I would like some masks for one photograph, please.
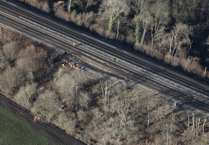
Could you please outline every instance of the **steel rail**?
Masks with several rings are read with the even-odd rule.
[[[42,16],[40,16],[36,14],[26,10],[6,4],[5,6],[0,5],[0,8],[3,8],[10,12],[14,11],[13,14],[17,16],[22,16],[28,18],[33,21],[39,23],[44,26],[60,32],[73,38],[80,41],[106,52],[119,58],[126,60],[126,61],[134,64],[145,69],[174,81],[187,87],[202,93],[206,95],[208,95],[208,85],[204,85],[187,77],[181,75],[166,69],[160,66],[158,66],[152,62],[151,63],[134,55],[130,54],[131,55],[127,55],[127,53],[122,53],[122,51],[115,50],[117,49],[113,47],[109,48],[110,46],[103,43],[101,43],[95,40],[85,36],[81,34],[80,33],[70,29],[69,28]],[[10,6],[11,7],[13,8],[11,10]]]
[[[150,78],[145,77],[142,75],[141,75],[136,71],[135,71],[128,69],[124,70],[130,73],[128,73],[124,73],[121,69],[122,66],[116,65],[110,61],[107,63],[110,63],[115,70],[116,71],[121,73],[121,75],[127,76],[127,74],[130,76],[128,78],[134,79],[138,81],[140,80],[143,85],[148,86],[154,89],[156,89],[162,91],[166,94],[170,95],[177,99],[185,100],[186,98],[190,100],[193,100],[193,98],[192,98],[184,92],[180,91],[177,91],[176,87],[174,91],[174,89],[172,86],[168,87],[168,84],[164,84],[163,86],[162,82],[159,86],[159,82],[157,82],[153,80]],[[10,18],[1,15],[1,20],[5,22],[6,21],[7,21],[6,23],[14,27],[19,27],[19,29],[26,29],[23,31],[27,31],[31,33],[31,32],[42,37],[44,40],[44,38],[48,40],[46,41],[53,43],[55,42],[61,47],[69,47],[69,44],[65,42],[66,41],[61,39],[64,39],[53,34],[53,37],[49,34],[40,29],[40,30],[34,27],[36,26],[27,26],[21,25],[25,22],[17,22],[21,20],[16,21],[15,20],[14,18],[8,19]],[[94,54],[94,52],[92,50],[90,55],[96,57],[100,56],[100,58],[98,58],[104,61],[106,60],[103,57],[102,59],[102,55]],[[207,105],[201,102],[202,106],[199,102],[199,108],[204,109],[206,112],[207,108]],[[90,53],[90,52],[86,50],[86,53]],[[80,48],[78,47],[75,49],[77,50]],[[204,101],[206,104],[207,100],[204,100]],[[56,40],[56,39],[60,39],[61,40]],[[48,39],[48,37],[52,37],[50,38]],[[30,28],[33,27],[35,28]],[[85,50],[80,50],[83,51]],[[15,23],[13,22],[15,21]],[[26,22],[25,24],[27,24]],[[53,38],[54,37],[56,38]]]

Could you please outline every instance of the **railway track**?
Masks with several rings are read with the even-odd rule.
[[[96,40],[81,33],[73,30],[67,27],[35,13],[25,10],[14,5],[11,5],[4,2],[0,1],[0,11],[5,11],[0,13],[0,23],[11,27],[20,31],[36,36],[50,44],[63,50],[67,52],[69,51],[73,51],[80,55],[87,57],[93,57],[98,59],[106,63],[100,63],[103,65],[111,69],[120,76],[125,76],[138,82],[143,83],[143,85],[147,86],[168,95],[172,96],[176,100],[180,100],[180,102],[188,104],[198,109],[205,111],[209,110],[207,106],[208,102],[207,96],[208,96],[208,84],[203,84],[192,79],[157,65],[144,59],[132,54],[127,53],[109,45]],[[48,31],[38,26],[28,22],[20,18],[20,16],[34,22],[65,35],[71,37],[76,40],[79,41],[113,56],[120,59],[139,67],[152,72],[170,80],[171,80],[203,94],[205,97],[198,96],[198,99],[195,99],[185,91],[180,88],[174,84],[165,81],[153,75],[148,74],[146,71],[141,71],[138,69],[121,62],[116,62],[112,60],[107,59],[108,55],[105,56],[105,54],[85,46],[86,45],[81,45],[74,47],[72,47],[73,40],[65,38],[57,34],[58,33]],[[5,12],[9,12],[9,15],[4,13]]]

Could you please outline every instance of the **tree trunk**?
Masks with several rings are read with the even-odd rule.
[[[180,42],[177,47],[176,49],[175,56],[176,56],[178,50],[182,42]]]
[[[3,36],[4,36],[3,33],[3,27],[1,27],[1,29],[2,39],[4,39]]]
[[[142,45],[143,43],[146,32],[146,29],[144,29],[143,32],[141,42],[140,44]]]
[[[197,136],[199,132],[199,127],[200,119],[199,117],[198,125]]]
[[[120,20],[119,18],[117,29],[117,33],[116,40],[118,39],[119,33]]]
[[[197,134],[197,117],[196,119],[196,136]]]
[[[206,76],[207,68],[206,66],[205,68],[205,72],[204,72]]]
[[[170,42],[170,56],[172,51],[171,49],[173,38],[173,37],[172,35]]]
[[[71,10],[71,4],[72,0],[69,0],[68,10],[69,14]]]
[[[149,103],[148,105],[148,127],[149,125]]]
[[[194,113],[192,113],[193,117],[193,124],[192,131],[194,128]]]
[[[168,125],[166,124],[167,136],[167,145],[169,145],[169,136]]]
[[[107,102],[107,80],[105,83],[105,106]]]
[[[151,34],[152,36],[152,50],[153,48],[153,34]]]
[[[104,81],[100,80],[101,87],[103,96],[104,98],[104,93],[103,82]]]
[[[204,134],[204,128],[206,121],[206,117],[203,125],[203,136]]]

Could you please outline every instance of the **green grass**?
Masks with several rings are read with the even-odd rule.
[[[26,122],[24,118],[16,117],[18,116],[8,110],[4,107],[0,105],[0,140],[1,140],[3,144],[0,143],[2,145],[48,145],[51,143],[50,139],[45,136],[38,135],[37,132],[35,132],[30,124]]]

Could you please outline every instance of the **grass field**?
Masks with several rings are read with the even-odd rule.
[[[35,132],[31,125],[25,121],[24,122],[24,118],[17,117],[17,115],[16,115],[1,105],[0,106],[0,145],[47,145],[51,144],[51,140],[45,136],[38,135],[37,132]]]

